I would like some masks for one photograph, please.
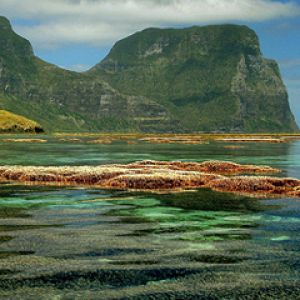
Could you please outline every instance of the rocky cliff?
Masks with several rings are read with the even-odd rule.
[[[99,131],[184,132],[207,131],[243,131],[247,132],[282,131],[288,132],[298,130],[289,107],[287,92],[282,82],[277,64],[273,61],[264,59],[260,52],[258,40],[254,32],[246,27],[229,25],[220,26],[194,27],[186,29],[149,29],[135,34],[117,43],[105,59],[88,72],[81,74],[64,70],[43,61],[36,57],[29,42],[13,32],[8,20],[0,17],[0,108],[7,109],[37,121],[48,131]]]

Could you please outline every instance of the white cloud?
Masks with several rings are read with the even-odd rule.
[[[292,2],[283,2],[268,0],[38,0],[0,0],[0,10],[2,14],[12,19],[27,19],[35,24],[15,26],[16,31],[31,40],[36,47],[47,47],[60,46],[71,43],[82,43],[100,46],[105,46],[120,38],[149,26],[169,26],[241,21],[262,21],[276,18],[300,15],[300,6]]]

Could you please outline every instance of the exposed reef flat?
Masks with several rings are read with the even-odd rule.
[[[149,143],[164,144],[205,144],[209,142],[205,140],[204,140],[200,137],[201,138],[197,137],[181,136],[176,136],[174,137],[148,137],[140,139],[140,141],[144,141]]]
[[[5,142],[9,142],[10,144],[10,142],[19,143],[45,143],[48,141],[44,139],[4,139],[1,141]]]
[[[91,185],[100,188],[110,189],[168,191],[178,191],[205,187],[218,191],[252,195],[256,196],[273,195],[283,195],[291,197],[300,197],[300,180],[289,178],[277,178],[270,175],[281,171],[267,166],[243,165],[230,162],[216,161],[208,161],[200,163],[192,162],[187,162],[143,161],[127,164],[116,164],[96,166],[79,166],[73,167],[69,166],[57,167],[10,166],[4,166],[0,167],[0,182],[7,182],[12,181],[42,185],[53,184],[71,186]]]
[[[282,143],[287,142],[283,139],[277,138],[223,138],[219,139],[216,139],[216,141],[229,142],[247,142],[264,143]]]
[[[250,195],[267,195],[272,194],[283,195],[291,197],[300,197],[300,180],[289,178],[266,177],[262,176],[238,176],[232,177],[224,178],[209,182],[209,187],[217,191],[227,192],[231,192]]]
[[[64,142],[82,142],[82,140],[81,139],[73,138],[63,138],[59,139],[59,141]]]
[[[62,141],[81,139],[86,139],[85,142],[92,144],[108,144],[121,141],[127,142],[131,141],[135,143],[164,144],[186,144],[197,145],[206,144],[212,142],[231,144],[225,147],[245,147],[243,146],[234,144],[245,143],[269,143],[273,144],[282,143],[286,143],[297,140],[300,140],[300,134],[236,134],[206,133],[184,134],[150,134],[128,133],[55,133],[54,135]]]
[[[100,139],[92,140],[87,143],[92,144],[105,144],[103,145],[107,144],[107,145],[111,144],[114,140],[115,139],[103,138],[105,139]]]

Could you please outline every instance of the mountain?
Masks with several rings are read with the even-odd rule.
[[[98,130],[113,131],[139,131],[139,119],[147,118],[149,114],[156,114],[158,120],[167,113],[162,106],[143,96],[125,95],[114,89],[99,77],[64,70],[45,62],[34,56],[32,48],[29,42],[13,32],[8,20],[2,17],[0,21],[0,108],[9,110],[35,120],[41,124],[46,131],[94,131]]]
[[[9,112],[4,110],[0,110],[0,132],[3,133],[17,132],[24,133],[39,133],[43,132],[43,130],[41,126],[36,122],[23,117]]]
[[[225,25],[218,26],[194,27],[186,29],[147,29],[131,36],[117,43],[106,58],[91,70],[89,74],[96,74],[107,81],[115,88],[131,94],[145,96],[162,103],[183,128],[189,131],[241,131],[245,132],[280,131],[295,131],[297,127],[289,107],[287,91],[282,81],[277,63],[262,57],[257,36],[254,31],[245,26]]]
[[[6,109],[37,121],[48,131],[100,131],[173,132],[221,131],[232,132],[294,132],[298,129],[289,106],[287,92],[280,75],[279,69],[275,61],[263,58],[260,50],[258,38],[252,30],[245,26],[227,25],[195,27],[184,29],[146,29],[116,43],[107,57],[88,72],[78,73],[64,70],[43,61],[36,57],[29,42],[13,32],[8,20],[2,17],[0,21],[0,108]]]

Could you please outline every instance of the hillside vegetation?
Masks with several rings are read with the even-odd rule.
[[[147,29],[117,42],[107,57],[88,72],[78,73],[64,70],[43,61],[34,55],[30,42],[16,34],[6,18],[0,16],[0,108],[22,115],[27,118],[35,120],[47,131],[68,131],[77,132],[84,131],[181,133],[204,132],[294,132],[298,129],[288,103],[288,96],[276,62],[263,58],[255,32],[245,26],[229,25],[194,27],[183,29]]]
[[[28,119],[24,117],[14,114],[4,110],[0,110],[0,132],[5,133],[14,132],[18,132],[23,133],[21,132],[32,133],[38,133],[43,132],[43,130],[41,126],[36,122]]]

